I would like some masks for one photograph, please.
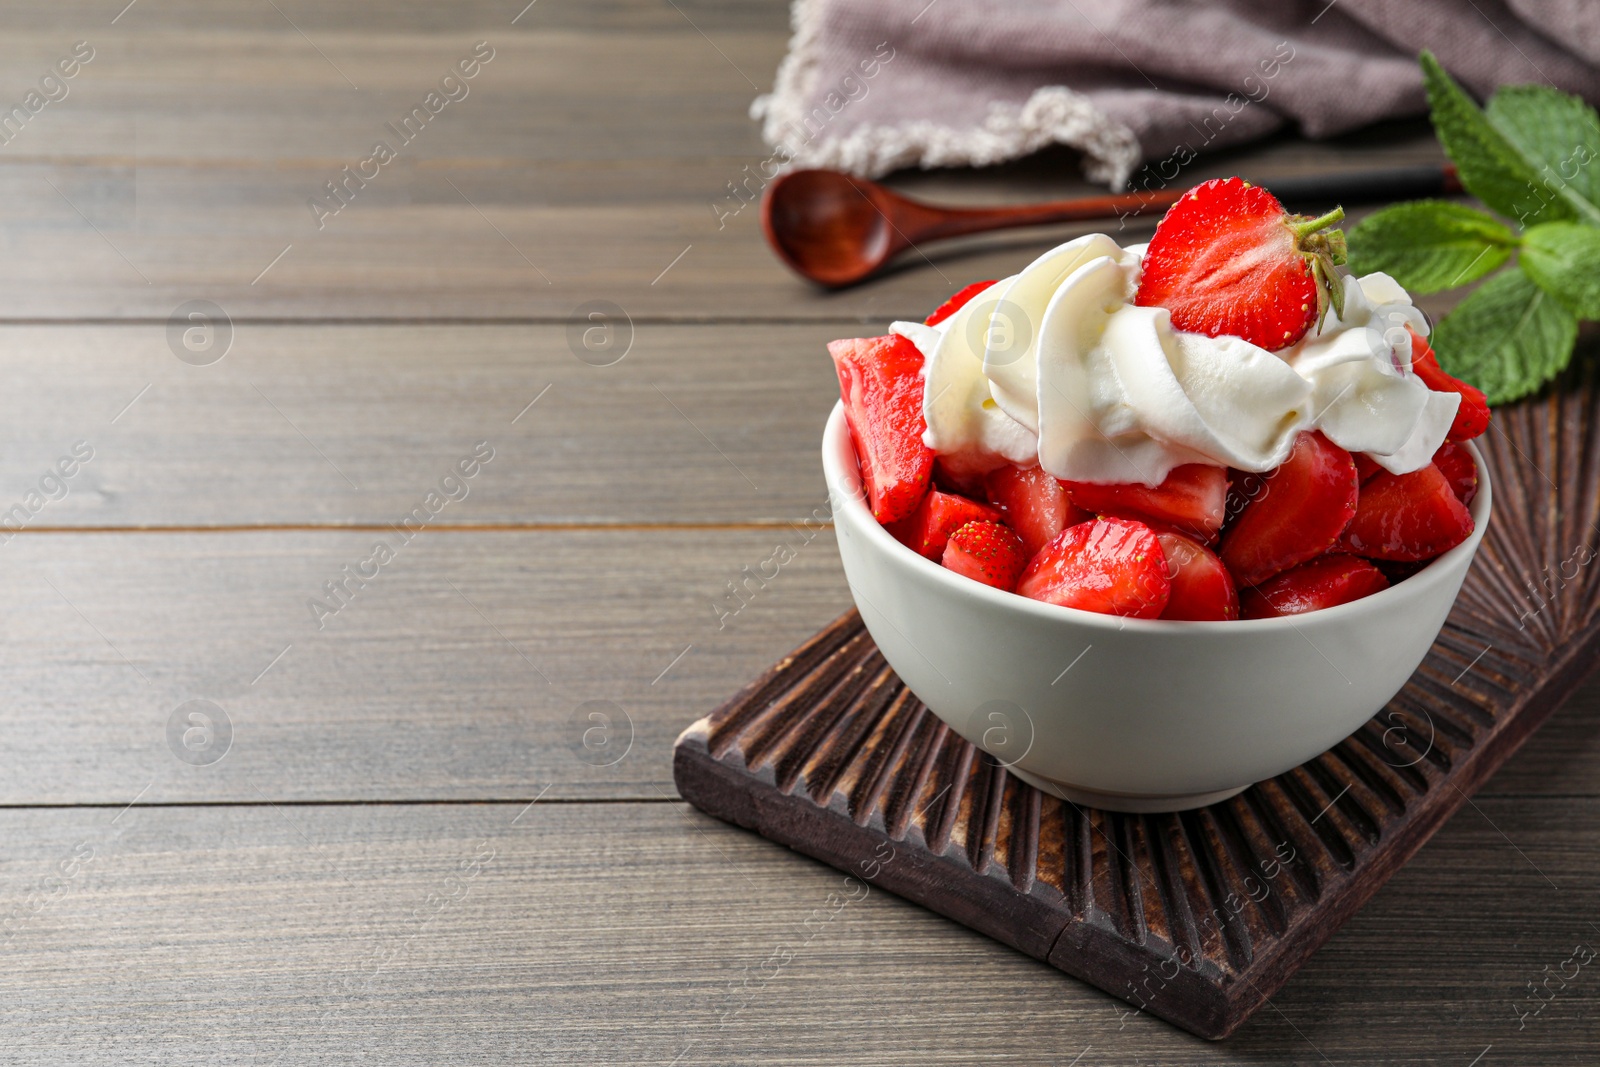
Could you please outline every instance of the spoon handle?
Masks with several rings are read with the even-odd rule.
[[[1282,202],[1293,207],[1330,207],[1338,203],[1369,203],[1454,195],[1463,192],[1455,167],[1451,165],[1422,165],[1356,172],[1329,172],[1284,177],[1273,182],[1269,188]]]
[[[929,212],[918,228],[918,238],[937,239],[1014,227],[1137,216],[1153,209],[1164,210],[1180,199],[1186,189],[1166,189],[1027,205],[977,209],[938,208],[915,201],[917,207]],[[1463,190],[1452,165],[1426,165],[1351,172],[1329,172],[1285,177],[1272,182],[1269,189],[1290,208],[1378,202],[1457,194]]]
[[[1023,205],[972,209],[937,207],[914,201],[909,203],[925,212],[916,234],[916,239],[940,239],[1011,228],[1067,222],[1132,217],[1151,210],[1165,210],[1180,198],[1184,190],[1169,189]]]

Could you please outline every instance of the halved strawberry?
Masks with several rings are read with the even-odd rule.
[[[922,409],[924,387],[922,354],[911,341],[897,334],[874,338],[836,340],[827,345],[839,378],[846,416],[871,510],[880,523],[887,524],[903,518],[914,511],[930,484],[934,453],[921,439],[926,427]]]
[[[1411,328],[1406,328],[1411,333],[1413,350],[1412,369],[1431,391],[1460,393],[1462,399],[1446,439],[1450,441],[1463,441],[1477,437],[1487,429],[1490,418],[1490,410],[1484,393],[1475,387],[1452,376],[1443,370],[1429,344]]]
[[[1015,589],[1017,581],[1027,562],[1021,540],[1015,533],[999,523],[985,520],[978,520],[964,524],[950,535],[942,553],[941,562],[946,568],[983,583],[1009,592]]]
[[[1287,347],[1302,339],[1330,305],[1342,310],[1342,281],[1334,268],[1345,261],[1343,232],[1324,229],[1343,218],[1342,208],[1316,219],[1289,215],[1272,194],[1237,177],[1210,180],[1190,190],[1162,217],[1144,255],[1135,304],[1168,308],[1174,329],[1214,336],[1235,335],[1270,351]]]
[[[1155,533],[1142,523],[1126,519],[1102,518],[1069,526],[1032,559],[1017,585],[1016,592],[1033,599],[1105,614],[1143,618],[1158,618],[1167,605],[1171,588],[1165,557]]]
[[[1352,458],[1356,465],[1359,480],[1362,484],[1385,469],[1365,453],[1352,453]]]
[[[1464,506],[1469,506],[1476,495],[1478,487],[1478,474],[1476,464],[1466,448],[1459,444],[1447,441],[1436,451],[1432,462],[1446,478],[1456,496]]]
[[[1158,532],[1156,536],[1165,556],[1170,587],[1169,603],[1159,617],[1174,620],[1233,620],[1239,616],[1239,599],[1233,579],[1219,558],[1196,540],[1176,532]]]
[[[1431,463],[1425,468],[1401,476],[1384,471],[1361,488],[1358,510],[1338,543],[1341,550],[1369,558],[1399,561],[1428,560],[1463,542],[1475,528],[1470,513],[1457,497],[1445,475]]]
[[[1060,483],[1039,467],[1025,468],[1006,466],[990,472],[985,481],[987,498],[1002,512],[1002,521],[1021,536],[1030,558],[1069,525],[1085,520],[1089,516],[1073,507]]]
[[[981,520],[999,523],[1002,517],[997,510],[961,496],[933,489],[929,491],[912,514],[888,527],[890,533],[904,544],[935,562],[940,559],[951,534],[966,523]]]
[[[1315,431],[1300,434],[1287,461],[1265,476],[1256,495],[1248,500],[1222,539],[1219,555],[1241,587],[1254,585],[1330,549],[1356,513],[1360,487],[1354,461],[1348,453]]]
[[[944,321],[981,292],[995,284],[994,280],[971,283],[959,290],[931,313],[924,321],[926,325],[932,326]]]
[[[1228,487],[1227,468],[1203,464],[1185,464],[1173,469],[1161,484],[1153,488],[1138,484],[1096,484],[1077,482],[1062,482],[1072,503],[1091,513],[1131,518],[1167,525],[1207,541],[1212,540],[1223,525]]]
[[[1243,617],[1249,619],[1270,618],[1299,614],[1354,601],[1388,587],[1389,582],[1373,563],[1349,555],[1330,554],[1295,567],[1244,593],[1241,599]]]

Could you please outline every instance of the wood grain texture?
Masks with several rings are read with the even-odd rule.
[[[33,901],[0,950],[6,1064],[347,1063],[362,1056],[388,1064],[751,1064],[971,1064],[978,1048],[985,1062],[1109,1065],[1465,1065],[1492,1043],[1486,1063],[1590,1064],[1600,1029],[1589,968],[1521,1031],[1510,1004],[1526,1002],[1525,984],[1600,938],[1582,922],[1600,907],[1600,810],[1592,799],[1538,801],[1485,800],[1453,822],[1250,1024],[1225,1045],[1204,1043],[917,906],[673,803],[627,805],[265,806],[0,811],[0,915]],[[87,846],[95,853],[63,879],[59,865]],[[1548,888],[1517,848],[1563,888]]]
[[[552,798],[661,799],[671,794],[671,742],[684,723],[837,613],[843,586],[830,530],[792,532],[693,529],[523,532],[423,532],[403,546],[392,532],[20,536],[0,550],[9,608],[0,618],[0,677],[7,679],[7,698],[0,706],[0,804],[121,803],[148,785],[148,801],[510,799],[549,786]],[[169,750],[168,718],[193,698],[218,703],[233,726],[232,750],[212,766],[185,766]],[[336,613],[313,615],[307,601],[337,604],[322,588],[368,558],[380,537],[396,548],[394,557]],[[747,586],[745,608],[726,586],[773,555],[775,536],[787,536],[796,555],[765,587]]]
[[[882,875],[885,886],[1206,1038],[1234,1033],[1475,792],[1600,662],[1600,580],[1589,567],[1600,539],[1600,434],[1585,416],[1595,408],[1597,373],[1592,364],[1573,370],[1549,396],[1498,410],[1482,451],[1498,502],[1478,555],[1439,637],[1405,687],[1363,727],[1325,754],[1226,801],[1193,812],[1133,817],[1088,809],[1030,788],[935,718],[885,663],[856,612],[847,613],[685,733],[678,742],[675,771],[680,792],[701,809],[854,873],[882,866],[884,853],[905,852],[905,862]]]
[[[750,198],[769,150],[747,113],[751,99],[769,86],[788,34],[787,5],[653,2],[534,6],[512,25],[520,4],[374,6],[358,2],[253,6],[219,2],[136,6],[113,25],[96,4],[19,8],[0,60],[24,87],[80,38],[97,49],[63,101],[47,106],[1,153],[0,318],[132,317],[163,321],[186,300],[209,298],[235,317],[566,318],[588,300],[610,299],[636,317],[889,319],[921,315],[968,279],[1003,275],[1080,227],[968,240],[850,293],[825,295],[788,274],[762,246]],[[1185,177],[1197,180],[1243,169],[1258,178],[1328,166],[1364,167],[1439,158],[1427,127],[1409,124],[1309,148],[1296,141],[1204,159]],[[479,39],[496,50],[463,99],[450,104],[332,219],[316,220],[306,201],[356,161]],[[960,202],[1057,197],[1092,191],[1064,150],[1012,167],[903,178],[911,191]]]
[[[611,338],[613,365],[591,366],[572,353],[589,351],[562,326],[236,326],[228,355],[210,366],[192,366],[174,357],[164,325],[0,327],[0,514],[22,498],[76,440],[96,449],[66,497],[39,510],[28,527],[105,527],[382,524],[400,521],[478,441],[490,441],[496,457],[440,519],[451,524],[781,522],[827,516],[818,452],[821,428],[838,393],[825,343],[841,331],[829,325],[765,326],[757,335],[734,328],[621,323]]]

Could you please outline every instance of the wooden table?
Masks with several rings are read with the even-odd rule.
[[[825,296],[785,273],[761,246],[753,208],[725,197],[768,154],[745,110],[784,52],[785,7],[723,0],[467,0],[449,5],[162,0],[44,3],[0,3],[2,91],[19,98],[82,40],[94,56],[0,151],[0,514],[6,610],[0,617],[0,1062],[21,1064],[574,1063],[1591,1064],[1600,1036],[1600,969],[1585,968],[1535,1017],[1528,991],[1600,934],[1600,686],[1586,689],[1233,1041],[1210,1046],[938,917],[879,892],[832,911],[837,873],[689,810],[672,791],[670,748],[677,731],[847,606],[815,450],[835,388],[822,342],[919,315],[964,281],[1008,271],[1071,230],[979,240],[849,293]],[[1194,176],[1437,159],[1425,127],[1412,124],[1317,146],[1291,138],[1196,166]],[[482,40],[493,59],[335,214],[307,207]],[[900,186],[956,200],[1025,199],[1085,189],[1067,152],[986,173],[907,177]],[[785,543],[796,558],[736,615],[719,613],[729,583]]]

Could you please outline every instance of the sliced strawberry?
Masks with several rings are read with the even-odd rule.
[[[1015,589],[1019,577],[1027,563],[1021,539],[1011,530],[994,521],[978,520],[966,523],[950,534],[942,553],[941,563],[948,569],[983,583],[1009,592]]]
[[[1470,513],[1457,497],[1445,475],[1433,463],[1419,470],[1401,476],[1384,471],[1361,488],[1358,510],[1340,540],[1340,550],[1375,559],[1410,561],[1431,559],[1463,542],[1475,528]]]
[[[1073,507],[1061,485],[1055,478],[1038,467],[1025,468],[1006,466],[990,472],[985,481],[987,497],[1002,513],[1002,521],[1021,536],[1030,558],[1067,527],[1088,517]]]
[[[1391,585],[1395,585],[1416,574],[1429,565],[1432,560],[1414,561],[1404,561],[1372,560],[1373,565],[1379,569]]]
[[[1237,177],[1208,181],[1190,190],[1162,217],[1144,255],[1136,304],[1168,308],[1174,329],[1214,336],[1235,335],[1270,351],[1292,346],[1312,328],[1330,302],[1336,309],[1342,307],[1342,283],[1334,267],[1344,261],[1344,240],[1341,231],[1321,231],[1344,216],[1341,209],[1317,219],[1288,215],[1274,195]]]
[[[1001,514],[995,509],[958,495],[947,493],[935,489],[929,491],[912,514],[888,527],[890,533],[904,544],[931,560],[938,561],[942,556],[950,536],[955,530],[970,522],[984,520],[997,523],[1001,521]]]
[[[996,283],[994,279],[970,284],[962,288],[937,308],[924,320],[926,325],[933,326],[945,320],[980,293]]]
[[[1316,431],[1299,435],[1289,459],[1264,477],[1258,494],[1248,500],[1222,539],[1219,554],[1241,587],[1258,584],[1271,576],[1328,551],[1356,513],[1360,485],[1352,456]]]
[[[1258,473],[1229,468],[1228,473],[1229,480],[1225,507],[1224,528],[1228,528],[1243,510],[1246,505],[1264,492],[1266,474]]]
[[[1476,495],[1478,486],[1478,474],[1476,464],[1466,449],[1461,445],[1447,440],[1433,456],[1433,463],[1445,477],[1456,496],[1464,506],[1469,506]]]
[[[954,460],[949,456],[936,456],[933,471],[933,485],[942,491],[972,498],[983,498],[985,494],[985,477],[986,471],[971,469],[969,464]]]
[[[930,484],[934,455],[921,438],[926,429],[923,413],[923,356],[912,342],[898,334],[875,338],[835,340],[828,347],[838,373],[845,412],[868,500],[875,518],[884,525],[901,519],[914,511]]]
[[[1429,389],[1438,392],[1457,392],[1462,398],[1451,427],[1446,436],[1448,441],[1464,441],[1480,436],[1487,429],[1490,419],[1490,410],[1484,393],[1475,387],[1452,376],[1443,370],[1427,341],[1408,326],[1412,339],[1412,369]]]
[[[1233,620],[1239,616],[1239,599],[1233,579],[1219,558],[1196,540],[1176,532],[1157,532],[1156,536],[1164,553],[1170,585],[1168,604],[1159,617],[1171,620]]]
[[[1242,597],[1242,616],[1248,619],[1271,618],[1304,613],[1354,601],[1388,587],[1389,582],[1373,563],[1347,555],[1330,554],[1295,567],[1244,593]]]
[[[1173,469],[1161,484],[1153,488],[1138,484],[1096,484],[1077,482],[1062,482],[1072,503],[1091,513],[1133,518],[1165,525],[1210,542],[1223,525],[1228,487],[1227,468],[1202,464],[1186,464]]]
[[[1142,523],[1127,519],[1101,518],[1068,527],[1031,560],[1015,591],[1033,599],[1099,613],[1142,618],[1158,618],[1167,605],[1171,587],[1164,553],[1155,533]]]
[[[1384,469],[1378,463],[1365,453],[1352,453],[1352,458],[1356,465],[1359,482],[1364,483]]]

